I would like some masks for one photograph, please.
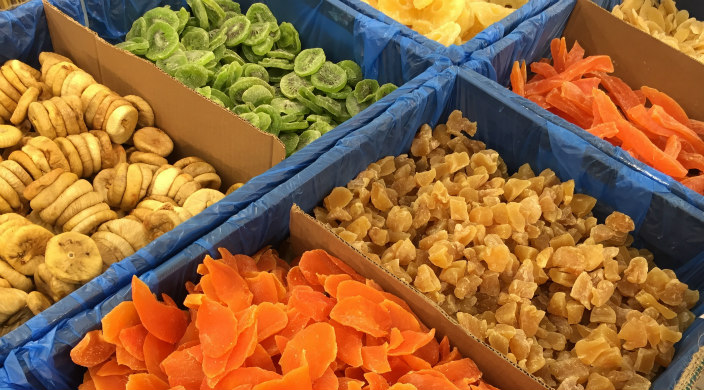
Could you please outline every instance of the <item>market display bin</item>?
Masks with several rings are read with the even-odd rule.
[[[408,90],[414,88],[412,81],[328,133],[307,147],[283,161],[283,147],[273,136],[260,132],[238,118],[179,83],[148,62],[110,45],[63,14],[59,9],[82,16],[82,9],[69,2],[57,4],[57,8],[34,0],[12,11],[12,25],[0,27],[0,37],[9,41],[14,31],[29,20],[27,39],[14,41],[8,51],[16,50],[26,62],[37,64],[38,52],[51,49],[54,40],[53,49],[74,59],[77,64],[94,74],[96,78],[122,94],[136,92],[151,101],[157,115],[157,123],[173,136],[178,130],[180,137],[174,137],[177,145],[196,155],[207,156],[227,179],[224,183],[249,180],[243,187],[122,261],[110,267],[106,272],[0,339],[0,361],[4,360],[12,349],[42,336],[61,320],[93,306],[128,282],[132,274],[139,275],[164,261],[252,202],[275,188],[314,161],[343,137],[371,121]],[[329,28],[334,28],[338,8],[327,6],[308,13],[309,23],[324,20]],[[351,51],[356,38],[363,44],[365,39],[353,37],[351,30],[341,46]],[[428,79],[430,74],[421,72],[415,84]],[[448,62],[439,60],[434,66],[440,69]],[[389,69],[385,77],[395,77]],[[201,126],[199,121],[203,118],[209,119]],[[207,136],[209,130],[218,136]]]
[[[477,138],[499,152],[511,172],[528,162],[535,171],[552,168],[562,180],[575,179],[575,192],[585,193],[598,198],[595,216],[602,218],[615,209],[632,216],[636,226],[636,243],[655,251],[657,265],[673,269],[682,281],[699,290],[704,288],[702,254],[692,237],[701,237],[704,222],[699,211],[672,194],[657,180],[618,161],[570,131],[525,108],[518,98],[500,86],[465,68],[449,67],[409,92],[367,125],[341,140],[319,159],[273,191],[268,193],[154,270],[141,276],[155,292],[172,293],[177,302],[184,298],[183,282],[196,278],[196,267],[206,254],[217,256],[217,247],[224,247],[234,253],[252,254],[265,245],[278,243],[289,235],[287,228],[292,205],[297,204],[308,213],[335,187],[344,185],[370,164],[385,156],[406,153],[419,126],[425,123],[433,125],[446,118],[453,109],[460,109],[469,118],[478,122]],[[2,369],[1,378],[18,389],[62,389],[76,386],[81,381],[83,369],[71,363],[68,353],[87,331],[98,328],[102,317],[120,302],[131,297],[128,285],[105,301],[59,324],[43,337],[15,350]],[[684,334],[672,364],[655,382],[654,388],[671,388],[691,359],[704,332],[703,321],[697,320]],[[499,374],[487,378],[502,388],[529,388],[538,384],[526,374],[516,376]],[[469,355],[479,364],[499,361],[496,355]],[[686,226],[690,233],[672,230],[675,224]],[[704,306],[700,303],[695,309],[695,315],[702,314]],[[504,371],[513,373],[516,367]]]

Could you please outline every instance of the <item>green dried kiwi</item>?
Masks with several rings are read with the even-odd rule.
[[[214,97],[218,99],[222,102],[224,106],[229,108],[233,106],[233,103],[231,99],[225,93],[220,90],[213,88],[211,88],[211,97]]]
[[[273,98],[273,94],[266,88],[260,85],[253,85],[245,91],[242,95],[242,101],[246,103],[252,103],[255,107],[263,104],[268,104]]]
[[[243,42],[244,45],[252,46],[257,45],[265,41],[268,37],[268,35],[271,30],[271,24],[264,22],[255,22],[250,25],[250,30],[249,35]]]
[[[147,58],[153,61],[166,58],[174,52],[178,46],[179,42],[179,36],[175,29],[167,23],[157,19],[149,28],[147,31],[147,37],[149,44],[149,48],[146,54]]]
[[[354,93],[352,93],[346,98],[345,105],[346,109],[350,116],[356,115],[370,105],[371,105],[371,101],[360,103],[357,99]]]
[[[286,153],[286,158],[293,154],[296,150],[299,140],[298,135],[294,132],[288,132],[279,135],[279,138],[285,147]]]
[[[272,83],[280,83],[280,82],[284,76],[290,72],[290,70],[288,70],[277,68],[267,68],[267,70],[269,74],[269,82]],[[277,88],[277,95],[279,96],[283,96],[283,94],[281,93],[279,88]]]
[[[145,55],[149,47],[149,42],[145,39],[141,37],[133,37],[132,39],[118,44],[115,46],[117,47],[130,52],[136,55]]]
[[[289,132],[299,132],[299,131],[307,129],[309,127],[309,123],[305,121],[296,121],[292,122],[282,122],[280,126],[280,132],[284,133]]]
[[[309,76],[317,72],[323,65],[326,59],[323,49],[320,48],[304,49],[297,55],[294,61],[294,72],[302,77]]]
[[[218,29],[214,30],[211,30],[209,33],[210,42],[207,48],[211,51],[221,45],[225,44],[227,39],[226,30],[222,29]]]
[[[323,135],[334,128],[331,124],[323,121],[317,121],[312,123],[308,129],[309,130],[313,130],[317,131],[322,135]]]
[[[156,65],[170,75],[173,76],[179,67],[188,63],[188,60],[185,55],[183,50],[177,49],[172,55],[165,59],[157,60]]]
[[[200,27],[200,23],[198,19],[196,17],[192,16],[190,16],[187,22],[185,27]]]
[[[260,65],[252,63],[247,63],[242,67],[243,71],[242,74],[247,77],[256,77],[261,79],[268,83],[269,81],[269,75],[266,69]]]
[[[218,5],[227,13],[228,12],[233,12],[241,15],[241,11],[240,4],[235,2],[231,0],[215,0]]]
[[[287,51],[280,49],[270,50],[266,55],[266,57],[269,57],[275,59],[282,59],[286,60],[291,61],[295,59],[295,55]]]
[[[268,57],[261,60],[258,64],[266,68],[275,68],[284,70],[289,71],[293,69],[293,63],[288,60],[279,58],[268,58]]]
[[[320,132],[316,130],[310,130],[310,129],[303,132],[299,135],[299,142],[297,146],[296,151],[300,150],[322,136]]]
[[[181,33],[185,28],[188,22],[190,17],[190,13],[183,7],[181,7],[176,13],[179,19],[179,27],[177,28],[177,32]]]
[[[276,136],[278,136],[278,130],[274,129],[272,129],[272,121],[271,117],[267,114],[263,112],[255,112],[255,114],[259,116],[259,128],[260,130],[274,134]]]
[[[195,91],[207,98],[211,99],[210,98],[212,94],[212,88],[209,86],[203,86],[205,87],[200,87],[195,89]]]
[[[264,81],[258,78],[254,77],[243,77],[238,78],[236,82],[235,82],[228,88],[227,93],[233,102],[241,102],[243,93],[252,86],[256,85],[260,85],[268,89],[271,93],[273,97],[275,91],[274,88]]]
[[[279,86],[283,95],[290,99],[294,99],[298,96],[298,92],[299,88],[303,87],[307,88],[311,88],[312,84],[306,79],[298,75],[294,72],[291,72],[286,75],[282,77]]]
[[[234,51],[230,49],[226,49],[224,54],[221,60],[222,62],[227,64],[235,62],[241,65],[242,65],[247,62],[239,55],[239,54]]]
[[[225,31],[226,38],[225,45],[228,47],[233,47],[242,43],[249,36],[250,32],[251,22],[243,15],[238,15],[229,19],[228,19],[223,23],[221,28]]]
[[[210,27],[209,19],[204,5],[202,0],[186,0],[187,4],[190,6],[192,14],[196,17],[198,21],[198,25],[202,28],[208,30]]]
[[[260,118],[258,114],[251,112],[246,112],[238,115],[244,120],[250,123],[251,124],[255,127],[259,128],[260,124]]]
[[[155,22],[160,21],[164,22],[168,24],[176,31],[180,28],[180,21],[179,17],[175,11],[171,10],[169,6],[160,7],[154,8],[148,11],[142,16],[145,20],[147,25],[152,26]]]
[[[204,50],[189,50],[184,52],[187,59],[188,63],[192,63],[200,65],[204,67],[215,59],[215,55],[212,51]]]
[[[278,23],[275,17],[269,8],[265,4],[261,3],[253,3],[249,8],[246,13],[246,17],[254,23],[261,22],[269,22]]]
[[[326,115],[322,115],[313,114],[306,116],[306,120],[311,123],[316,122],[323,122],[330,123],[332,122],[332,118]]]
[[[301,50],[301,46],[299,34],[295,28],[292,24],[287,22],[283,22],[279,27],[281,34],[280,38],[277,42],[277,48],[290,53],[294,55],[298,54]]]
[[[246,62],[257,63],[263,59],[265,57],[254,54],[251,47],[246,45],[240,45],[241,50],[243,55],[246,60]]]
[[[180,41],[184,46],[188,50],[203,50],[208,48],[210,42],[210,38],[209,34],[206,30],[199,27],[189,27],[185,29]]]
[[[343,109],[343,111],[342,115],[339,116],[335,116],[334,119],[336,123],[343,123],[348,120],[351,119],[351,115],[348,113],[347,113],[346,109]]]
[[[359,103],[372,102],[379,87],[378,81],[371,79],[366,79],[357,83],[353,93],[356,99]]]
[[[136,37],[146,38],[146,33],[148,28],[146,21],[143,16],[134,21],[132,25],[130,30],[126,34],[125,40],[131,40]]]
[[[249,104],[246,103],[244,104],[235,105],[232,109],[233,112],[239,115],[250,112],[251,112],[256,108]]]
[[[200,87],[205,86],[208,80],[208,71],[204,66],[193,63],[189,63],[179,67],[175,72],[174,77],[190,88],[194,89]]]
[[[274,98],[269,104],[280,112],[287,114],[300,115],[307,113],[308,111],[307,107],[298,102],[294,101],[284,98]]]
[[[381,86],[380,86],[378,90],[376,91],[374,100],[377,101],[381,99],[397,89],[397,86],[392,83],[387,83]]]
[[[223,57],[226,49],[225,44],[221,45],[212,50],[212,51],[215,56],[215,61],[219,63]]]
[[[201,0],[203,4],[207,14],[211,28],[214,27],[218,27],[224,22],[225,18],[225,12],[215,0]]]
[[[337,63],[337,65],[346,71],[347,75],[347,82],[350,87],[354,88],[359,81],[363,80],[363,76],[361,68],[356,62],[349,60],[344,60]]]
[[[344,115],[345,106],[339,102],[331,98],[326,96],[316,95],[316,99],[314,102],[331,114],[335,117],[339,117]]]
[[[261,113],[266,113],[271,119],[271,124],[272,128],[278,133],[278,129],[279,129],[282,123],[280,112],[275,108],[269,104],[261,104],[255,108],[254,112]]]
[[[267,53],[273,48],[275,41],[271,37],[267,37],[264,41],[258,44],[251,47],[254,54],[259,56],[263,56]]]
[[[284,123],[288,123],[300,121],[303,121],[304,119],[303,115],[290,114],[286,114],[281,116],[281,122]]]
[[[275,43],[279,40],[281,36],[281,32],[279,26],[274,22],[275,23],[271,23],[271,27],[270,31],[269,36]]]
[[[234,62],[232,63],[223,65],[216,73],[212,85],[213,88],[223,91],[227,90],[242,73],[241,67],[238,63]],[[237,75],[234,74],[238,71]]]
[[[325,111],[316,103],[316,97],[310,89],[305,87],[301,87],[298,91],[296,98],[297,102],[298,101],[304,105],[313,112],[317,114],[321,114]]]
[[[344,88],[337,92],[329,93],[327,95],[332,98],[338,100],[345,100],[349,94],[353,93],[353,89],[348,84],[344,86]]]
[[[311,76],[311,82],[313,86],[322,91],[328,93],[338,92],[346,86],[347,82],[347,76],[346,71],[332,62],[326,61],[320,68],[318,71]]]
[[[211,96],[209,99],[215,103],[219,105],[224,108],[227,108],[224,102],[221,101],[221,100],[214,96]]]

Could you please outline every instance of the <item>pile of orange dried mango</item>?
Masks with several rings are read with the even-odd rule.
[[[672,177],[693,190],[704,195],[704,122],[689,118],[683,108],[670,96],[646,85],[635,91],[619,78],[608,74],[615,71],[610,57],[605,55],[595,55],[584,57],[585,53],[577,41],[568,52],[566,42],[563,38],[551,41],[552,63],[547,59],[532,63],[529,68],[534,75],[529,81],[525,64],[514,63],[510,78],[513,92],[531,100],[544,108],[581,127],[592,134],[620,147],[635,158]]]
[[[292,268],[271,249],[262,250],[254,256],[234,255],[220,248],[221,259],[206,258],[197,270],[202,276],[198,284],[187,283],[188,294],[183,303],[189,311],[181,310],[169,296],[162,294],[161,302],[137,276],[132,279],[132,301],[122,302],[102,319],[102,329],[89,332],[70,352],[75,363],[88,368],[79,390],[100,389],[253,389],[257,390],[292,389],[371,389],[409,390],[420,389],[464,389],[490,390],[495,388],[482,380],[482,374],[471,359],[461,357],[457,349],[452,349],[446,336],[439,343],[435,338],[435,331],[424,326],[403,300],[383,290],[374,282],[361,276],[340,260],[321,250],[307,251]]]

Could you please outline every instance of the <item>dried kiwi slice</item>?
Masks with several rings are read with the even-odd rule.
[[[263,86],[268,89],[272,96],[275,92],[274,88],[264,81],[258,78],[254,77],[241,77],[228,88],[227,92],[233,102],[242,102],[242,94],[253,85],[259,85]]]
[[[249,8],[246,13],[247,18],[254,23],[261,22],[270,22],[278,24],[276,18],[265,4],[261,3],[253,3]]]
[[[371,105],[371,101],[367,102],[360,103],[357,99],[354,93],[350,93],[345,102],[345,106],[349,115],[352,116],[356,115],[370,105]]]
[[[290,72],[290,70],[288,70],[277,68],[267,68],[268,74],[269,72],[269,77],[270,83],[280,83],[280,82],[283,77],[284,76]],[[283,94],[279,91],[278,95],[283,97]]]
[[[323,65],[326,59],[323,49],[320,48],[304,49],[297,55],[294,61],[294,72],[302,77],[309,76],[317,72]]]
[[[311,76],[311,83],[318,89],[324,92],[329,93],[338,92],[346,86],[347,82],[347,74],[345,70],[332,62],[326,61],[320,68],[318,71]]]
[[[344,60],[337,63],[337,65],[344,69],[347,74],[347,82],[350,87],[354,88],[359,81],[363,80],[363,76],[361,68],[356,62],[349,60]]]
[[[323,135],[334,128],[331,124],[323,121],[317,121],[312,123],[308,129],[309,130],[313,130],[317,131],[322,135]]]
[[[285,147],[287,157],[293,154],[296,150],[299,140],[299,136],[295,133],[284,133],[279,135],[279,138]]]
[[[312,123],[314,122],[318,122],[322,121],[323,122],[330,123],[332,122],[332,118],[326,115],[322,115],[312,114],[306,117],[307,121]]]
[[[357,83],[353,93],[356,99],[359,103],[372,102],[374,101],[376,92],[380,88],[377,80],[370,79],[366,79]],[[352,114],[352,112],[349,113]]]
[[[280,127],[282,123],[281,117],[279,112],[273,107],[269,104],[262,104],[257,107],[253,112],[259,113],[263,113],[269,116],[271,122],[271,126],[269,131],[278,135]]]
[[[235,2],[231,0],[215,0],[218,5],[227,13],[228,12],[233,12],[237,14],[241,14],[241,11],[240,4]]]
[[[320,132],[316,130],[310,130],[310,129],[303,132],[299,135],[299,142],[297,146],[296,151],[300,150],[322,136]]]
[[[392,92],[397,89],[397,86],[391,83],[387,83],[381,86],[380,86],[378,90],[376,91],[374,101],[378,101]]]
[[[271,24],[264,22],[258,22],[250,24],[250,29],[249,36],[242,42],[246,45],[251,46],[257,45],[265,41],[268,37],[268,35],[271,30]]]
[[[225,12],[215,0],[201,0],[204,6],[206,13],[208,17],[211,28],[214,27],[219,27],[225,20],[226,15]]]
[[[219,63],[220,61],[223,57],[225,53],[226,48],[225,45],[221,45],[212,50],[215,56],[215,61]]]
[[[204,66],[193,63],[189,63],[179,67],[173,76],[184,84],[193,89],[205,86],[208,80],[208,70]]]
[[[303,115],[308,112],[308,108],[298,102],[283,98],[274,98],[270,103],[272,107],[285,114],[294,115]]]
[[[275,130],[271,128],[272,120],[270,116],[263,112],[255,112],[255,114],[259,116],[259,128],[260,130],[268,132],[278,136],[278,130]]]
[[[262,104],[268,104],[273,98],[273,94],[265,87],[261,85],[253,85],[245,91],[242,95],[241,100],[246,103],[250,103],[256,107]]]
[[[329,97],[325,96],[316,96],[314,102],[331,114],[335,117],[339,117],[345,114],[343,105],[337,101]]]
[[[173,76],[179,67],[188,63],[188,61],[183,51],[178,49],[172,54],[172,55],[165,59],[159,60],[156,61],[156,65],[167,73]]]
[[[257,55],[253,52],[251,47],[246,45],[241,45],[240,47],[244,56],[244,57],[247,61],[248,62],[257,63],[263,59],[265,57]]]
[[[256,45],[252,46],[252,50],[255,55],[262,56],[266,55],[273,48],[275,41],[272,37],[267,37],[264,41]]]
[[[118,44],[115,46],[117,47],[130,52],[136,55],[145,55],[149,48],[149,42],[145,39],[141,37],[133,37],[132,39]]]
[[[236,62],[241,65],[245,64],[246,62],[239,54],[234,51],[230,49],[226,49],[221,61],[226,64]]]
[[[264,67],[269,68],[273,68],[285,70],[289,71],[293,69],[293,63],[288,60],[279,58],[270,58],[268,57],[261,60],[258,64]]]
[[[290,99],[294,99],[297,98],[299,88],[303,87],[308,88],[312,87],[312,84],[306,79],[298,75],[294,72],[291,72],[286,75],[282,77],[281,81],[279,86],[283,95]]]
[[[225,30],[226,39],[225,44],[228,47],[234,47],[245,41],[244,40],[249,36],[251,24],[250,20],[243,15],[239,15],[226,20],[222,25],[221,29]]]
[[[200,27],[206,30],[210,28],[210,24],[206,10],[202,0],[186,0],[187,4],[190,6],[192,14],[195,16],[198,21]]]
[[[259,128],[260,124],[260,117],[256,113],[250,112],[246,112],[244,113],[238,114],[242,119],[250,123],[251,124],[255,127]]]
[[[131,40],[136,37],[146,38],[147,29],[148,29],[146,20],[142,16],[134,21],[130,29],[127,33],[125,39],[127,40]]]
[[[244,113],[251,112],[256,108],[249,104],[238,104],[240,105],[235,105],[232,109],[233,112],[239,115],[243,114]]]
[[[269,57],[275,59],[281,59],[291,61],[295,59],[295,55],[287,51],[280,49],[275,49],[277,50],[272,50],[266,54],[266,57]]]
[[[347,84],[344,88],[337,92],[326,94],[330,97],[337,100],[345,100],[349,94],[353,93],[353,89]]]
[[[226,43],[227,37],[226,33],[227,31],[221,28],[222,29],[210,30],[209,35],[210,42],[207,48],[212,51],[216,48]]]
[[[269,82],[269,75],[266,69],[260,65],[252,63],[247,63],[242,67],[243,71],[243,75],[247,77],[256,77],[261,79],[265,81],[265,82]]]
[[[280,132],[284,133],[287,132],[298,132],[298,131],[307,129],[309,127],[309,123],[305,121],[295,121],[291,122],[282,122],[280,126]]]
[[[321,114],[325,111],[316,103],[316,97],[310,89],[305,87],[301,87],[298,91],[296,98],[296,100],[303,104],[313,112],[317,114]]]
[[[212,51],[204,50],[189,50],[184,52],[187,59],[188,63],[191,63],[203,66],[205,66],[215,60],[215,56]]]
[[[233,103],[231,99],[225,93],[220,90],[213,88],[211,88],[211,97],[212,97],[216,98],[222,102],[224,106],[228,108],[233,107]]]
[[[212,84],[213,88],[223,91],[227,90],[242,74],[242,68],[238,63],[234,62],[232,63],[223,65],[217,73],[216,73]]]
[[[187,50],[202,50],[208,48],[210,41],[209,33],[206,30],[199,27],[188,27],[185,31],[181,39],[181,42]]]
[[[146,54],[147,58],[153,61],[166,58],[174,52],[178,46],[179,42],[179,36],[175,29],[167,23],[157,19],[149,28],[147,31],[147,37],[149,44],[149,48]]]
[[[190,13],[183,7],[181,7],[176,13],[179,19],[179,26],[176,31],[180,33],[179,34],[183,31],[186,26],[188,22],[190,17]]]
[[[212,94],[212,88],[208,86],[203,87],[197,88],[196,87],[195,91],[207,98],[210,99]]]
[[[176,12],[172,11],[169,6],[160,7],[154,8],[148,11],[142,16],[145,20],[147,25],[150,26],[154,24],[155,22],[160,21],[164,22],[170,25],[175,31],[179,29],[180,25],[180,20]]]

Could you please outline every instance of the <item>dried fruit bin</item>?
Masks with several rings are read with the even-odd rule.
[[[547,9],[557,3],[573,3],[573,0],[531,0],[503,19],[491,25],[470,40],[461,45],[454,45],[446,46],[421,34],[402,24],[361,0],[341,0],[346,4],[365,15],[388,24],[394,33],[420,43],[431,52],[441,54],[449,59],[455,64],[459,64],[469,59],[473,52],[484,48],[494,43],[512,31],[523,22],[537,15],[544,15],[547,21],[545,28],[550,28],[554,25],[563,25],[567,15],[555,14],[548,14]]]
[[[587,0],[578,0],[574,9],[556,5],[555,12],[572,12],[564,30],[562,28],[546,31],[541,26],[544,22],[538,17],[531,19],[491,46],[473,53],[468,66],[481,69],[479,72],[503,85],[509,85],[509,74],[514,60],[524,60],[529,64],[550,54],[550,40],[566,35],[570,42],[570,34],[574,35],[591,22],[588,18],[597,17],[611,39],[597,32],[590,34],[595,38],[587,38],[586,32],[581,35],[584,41],[589,40],[587,55],[608,55],[613,59],[617,76],[622,77],[633,89],[644,85],[651,86],[667,93],[680,103],[693,119],[701,119],[701,88],[692,88],[692,84],[699,85],[702,79],[695,75],[704,74],[704,67],[697,61],[610,15],[605,15],[604,11],[594,6]],[[654,178],[665,186],[682,201],[704,211],[704,197],[687,188],[674,179],[635,159],[622,150],[551,113],[526,99],[520,98],[521,104],[552,122],[568,129],[619,161]],[[597,46],[599,52],[589,53],[589,46]],[[671,62],[682,72],[671,72]],[[645,69],[638,68],[638,63],[649,64]],[[693,242],[700,242],[700,248],[704,248],[703,242],[692,238]],[[537,42],[534,37],[545,31]],[[639,49],[644,44],[647,49]]]
[[[600,199],[595,213],[601,218],[614,209],[632,215],[636,225],[635,240],[655,252],[658,265],[673,269],[682,281],[701,291],[704,286],[704,268],[701,250],[696,248],[697,236],[661,231],[660,226],[647,222],[665,216],[701,234],[704,223],[694,216],[699,212],[681,201],[656,180],[621,163],[571,132],[524,108],[518,99],[500,86],[465,68],[449,67],[410,91],[370,123],[343,139],[333,148],[274,191],[270,192],[157,268],[141,277],[151,286],[169,292],[191,279],[200,260],[206,254],[215,255],[219,246],[246,253],[252,253],[264,245],[278,242],[286,237],[290,208],[296,202],[308,213],[336,186],[344,185],[372,162],[382,157],[406,152],[419,126],[424,123],[436,124],[454,109],[460,109],[468,117],[478,122],[477,138],[499,152],[511,171],[527,161],[536,170],[552,168],[562,180],[575,179],[575,191],[586,193]],[[77,385],[82,373],[70,362],[68,351],[87,331],[97,328],[101,316],[130,295],[127,286],[94,308],[89,309],[58,325],[43,337],[16,349],[3,368],[0,379],[14,380],[17,388],[64,388]],[[702,321],[696,321],[685,334],[671,367],[663,373],[654,388],[671,388],[670,381],[676,380],[698,346],[697,340],[704,332]],[[703,313],[704,305],[700,304],[694,309],[697,316]]]
[[[264,194],[272,190],[318,158],[323,152],[334,146],[338,140],[374,118],[414,84],[409,83],[329,133],[310,146],[275,166],[264,174],[254,177],[243,187],[197,216],[173,230],[125,260],[114,265],[103,274],[4,337],[0,338],[0,360],[4,360],[13,348],[40,337],[59,321],[96,304],[128,282],[131,275],[140,274],[152,268],[177,252]],[[1,53],[18,53],[19,57],[30,63],[37,63],[38,52],[52,48],[50,29],[46,23],[44,5],[38,1],[34,1],[0,15],[8,14],[14,17],[5,25],[0,25],[0,41],[7,43],[8,50]],[[179,90],[178,96],[185,94],[201,98],[175,81],[169,79]],[[112,55],[124,58],[128,54],[105,44],[105,49]],[[124,72],[130,72],[126,69],[110,69],[109,76],[123,79]],[[67,2],[56,4],[63,10],[71,13],[80,11]],[[10,39],[17,30],[26,33],[26,38],[18,33],[16,42]],[[74,23],[72,28],[85,34],[91,34]],[[148,63],[151,70],[156,73],[161,72]],[[231,120],[236,120],[235,116],[224,113]],[[210,102],[203,102],[209,107],[216,108]],[[130,56],[127,60],[142,61]],[[277,163],[274,161],[259,172]],[[424,80],[431,76],[425,75],[418,80]],[[82,49],[94,47],[86,44]],[[21,28],[27,23],[26,29]]]

